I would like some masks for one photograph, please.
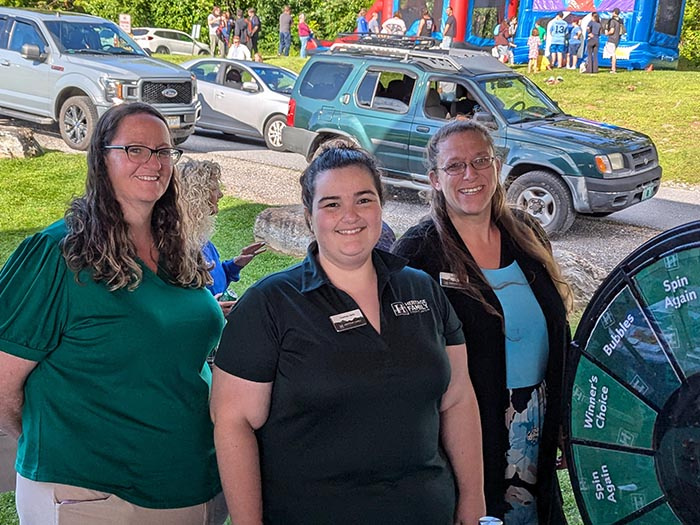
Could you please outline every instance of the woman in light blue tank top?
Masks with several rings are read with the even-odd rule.
[[[462,322],[467,345],[469,369],[481,412],[484,459],[484,482],[488,514],[502,518],[506,524],[526,524],[531,525],[564,523],[555,467],[561,420],[561,395],[564,353],[569,335],[566,313],[572,297],[570,289],[563,280],[544,232],[528,214],[508,209],[505,200],[505,192],[499,181],[500,161],[495,155],[494,145],[487,129],[471,121],[455,121],[441,128],[432,138],[427,148],[428,173],[432,187],[430,217],[408,231],[394,246],[394,252],[408,258],[412,266],[424,270],[441,284]]]

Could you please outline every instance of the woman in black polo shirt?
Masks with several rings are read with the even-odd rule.
[[[359,149],[335,146],[319,155],[300,177],[307,221],[315,236],[304,262],[262,280],[248,290],[232,311],[216,357],[211,407],[221,476],[234,524],[390,525],[472,525],[484,512],[479,415],[467,372],[466,351],[460,324],[440,287],[424,273],[405,267],[405,260],[373,248],[380,236],[382,193],[379,173],[373,158]]]

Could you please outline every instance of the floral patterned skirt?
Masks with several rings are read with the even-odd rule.
[[[538,525],[537,502],[534,494],[537,481],[537,466],[540,438],[544,422],[546,407],[546,388],[544,381],[538,385],[508,390],[510,402],[506,414],[505,424],[509,432],[509,449],[506,455],[507,465],[505,475],[507,487],[505,497],[509,509],[505,515],[505,525]]]

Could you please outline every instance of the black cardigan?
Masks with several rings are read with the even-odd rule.
[[[479,405],[482,427],[486,501],[488,514],[502,519],[506,509],[504,498],[505,488],[506,452],[509,446],[509,438],[505,423],[505,412],[509,403],[506,382],[505,340],[501,319],[487,313],[479,302],[452,288],[444,289],[463,325],[468,353],[469,371]],[[546,319],[549,339],[549,357],[545,378],[547,387],[546,412],[539,450],[537,491],[538,513],[541,524],[566,523],[561,507],[561,501],[555,468],[559,429],[562,415],[562,386],[565,351],[570,336],[563,302],[545,268],[524,253],[512,240],[500,225],[502,244],[502,259],[515,259],[528,280]],[[393,252],[409,259],[409,265],[425,271],[439,282],[439,272],[451,272],[444,260],[437,229],[429,218],[411,229],[394,244]],[[495,294],[486,284],[483,288],[484,299],[502,314],[502,308]],[[450,224],[450,233],[471,257],[454,227]],[[483,281],[482,276],[470,276],[471,282]]]

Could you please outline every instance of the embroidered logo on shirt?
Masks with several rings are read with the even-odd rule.
[[[447,272],[439,272],[439,283],[441,287],[448,288],[452,288],[459,289],[464,287],[462,283],[458,278],[456,274]]]
[[[358,327],[366,325],[368,323],[360,309],[356,309],[351,311],[346,312],[330,316],[330,319],[336,331],[340,333]]]
[[[405,302],[395,302],[390,304],[395,316],[400,316],[424,313],[431,311],[425,298],[420,300],[413,300]]]

